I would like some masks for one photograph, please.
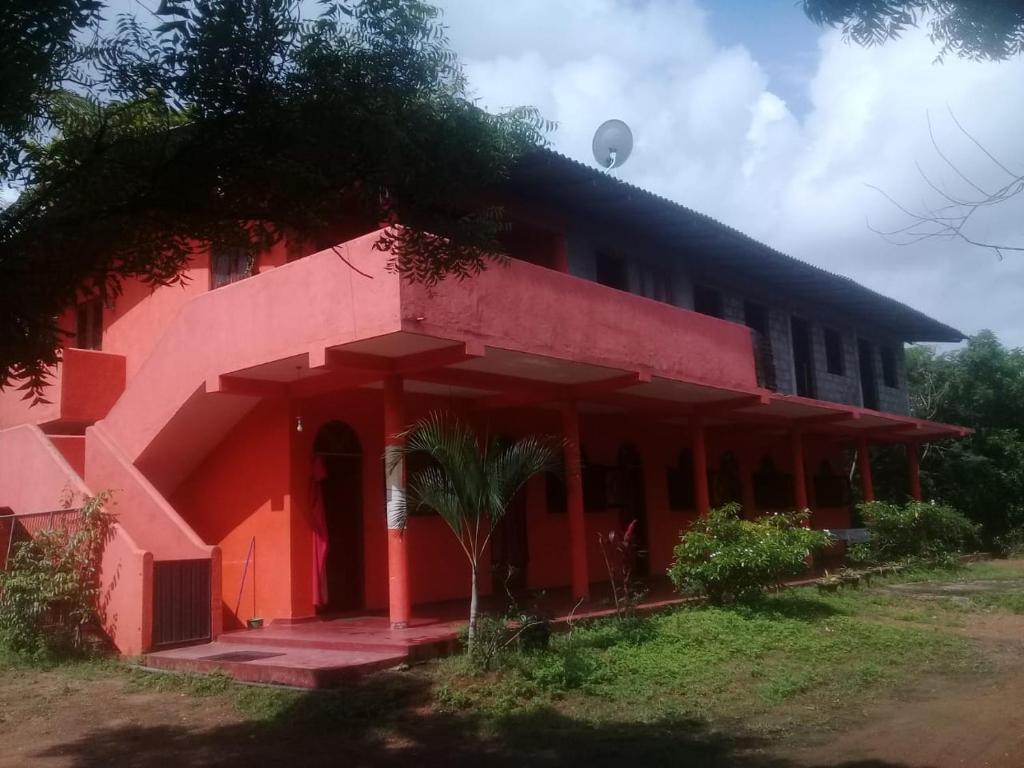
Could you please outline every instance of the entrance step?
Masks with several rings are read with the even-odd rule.
[[[266,647],[345,652],[402,654],[412,663],[451,654],[458,648],[458,626],[445,622],[414,622],[412,626],[401,629],[390,629],[386,619],[375,617],[356,618],[325,620],[293,624],[289,623],[275,624],[259,629],[224,633],[218,638],[218,642],[228,645],[262,649]]]
[[[327,650],[266,644],[258,647],[246,647],[239,644],[216,641],[210,643],[150,653],[143,658],[146,667],[168,671],[206,674],[216,672],[225,673],[242,682],[281,685],[303,688],[328,688],[337,686],[367,674],[407,663],[409,654],[405,651],[355,650]]]

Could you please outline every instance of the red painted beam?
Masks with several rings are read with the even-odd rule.
[[[639,371],[619,376],[573,385],[539,388],[531,387],[524,391],[513,390],[492,396],[481,398],[473,403],[473,410],[491,410],[501,408],[521,407],[556,401],[582,401],[604,393],[610,392],[650,381],[650,376]]]
[[[288,384],[283,382],[270,381],[227,375],[213,376],[206,381],[206,393],[238,395],[256,397],[280,397],[288,394]]]

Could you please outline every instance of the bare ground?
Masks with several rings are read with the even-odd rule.
[[[742,768],[802,768],[833,766],[852,768],[1020,768],[1024,761],[1024,616],[992,612],[965,614],[965,625],[949,629],[973,639],[988,669],[969,676],[936,675],[845,712],[829,730],[772,740],[685,720],[613,723],[594,726],[553,711],[494,722],[435,711],[428,678],[415,673],[384,673],[361,682],[350,698],[360,701],[358,710],[345,708],[345,696],[327,713],[313,694],[296,698],[287,712],[267,721],[244,716],[230,697],[140,686],[117,669],[0,670],[0,768],[19,766],[200,766],[525,765],[621,765],[738,766]]]

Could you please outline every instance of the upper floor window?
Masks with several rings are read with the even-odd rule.
[[[598,252],[595,259],[596,273],[596,281],[603,285],[620,290],[629,291],[628,271],[626,262],[620,257],[606,253]]]
[[[826,364],[828,373],[841,376],[845,374],[843,347],[842,338],[840,333],[834,329],[826,328],[824,332],[826,359]]]
[[[723,298],[720,291],[704,286],[694,286],[694,311],[714,317],[722,318],[724,313],[723,306]]]
[[[886,387],[895,388],[898,386],[898,380],[896,358],[893,348],[885,346],[880,348],[880,352],[882,367],[882,374],[883,382]]]
[[[641,295],[661,302],[674,304],[674,294],[671,274],[669,270],[662,267],[641,263],[638,266],[640,289]]]
[[[507,228],[500,236],[501,242],[509,256],[516,259],[552,269],[559,269],[563,260],[564,237],[561,233],[536,226],[524,221],[512,220]]]
[[[211,252],[210,261],[211,289],[215,289],[228,284],[247,278],[253,274],[253,259],[244,249],[232,247],[216,249]]]
[[[811,327],[808,321],[796,316],[791,316],[791,339],[794,369],[796,395],[813,398],[815,395],[814,360],[811,339]]]
[[[755,362],[758,385],[774,391],[777,387],[776,373],[774,357],[769,330],[768,311],[767,306],[751,301],[744,301],[744,324],[752,330]]]
[[[76,310],[76,347],[80,349],[100,350],[102,346],[102,335],[103,305],[101,299],[95,298],[79,304]]]

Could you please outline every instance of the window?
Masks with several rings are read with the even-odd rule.
[[[793,509],[793,485],[792,476],[777,469],[770,457],[764,456],[761,461],[758,469],[753,475],[753,480],[755,503],[758,510],[778,511]]]
[[[880,350],[881,357],[883,382],[886,387],[893,388],[898,387],[898,380],[895,351],[890,347],[881,347]]]
[[[750,301],[744,301],[744,321],[745,325],[761,334],[768,334],[768,314],[767,309],[764,305]]]
[[[695,508],[695,496],[692,453],[687,448],[680,451],[676,466],[667,467],[666,474],[669,508],[678,511],[691,510]]]
[[[674,295],[671,274],[666,268],[640,263],[638,267],[639,287],[641,295],[664,303],[674,304]]]
[[[618,290],[629,291],[629,285],[627,264],[622,258],[608,254],[598,252],[596,256],[596,279],[598,283]]]
[[[796,395],[811,398],[815,397],[814,365],[811,340],[811,328],[809,322],[796,316],[791,316],[791,337]]]
[[[817,507],[826,508],[839,508],[847,506],[849,501],[849,490],[848,477],[844,474],[835,474],[830,461],[824,460],[820,464],[817,472],[814,477],[815,501]]]
[[[752,301],[744,301],[744,324],[752,330],[756,374],[759,386],[772,390],[777,390],[776,370],[769,329],[768,310],[766,306]]]
[[[226,248],[212,251],[210,261],[211,289],[215,289],[251,276],[253,272],[253,261],[243,248]]]
[[[694,310],[699,313],[714,317],[721,318],[723,315],[723,301],[721,292],[714,289],[703,286],[694,286]]]
[[[549,471],[544,474],[545,484],[545,490],[547,513],[563,514],[567,511],[566,489],[565,484],[564,475],[553,471]]]
[[[834,329],[826,328],[824,332],[826,359],[827,370],[829,374],[840,375],[845,375],[842,337],[840,333]]]
[[[100,299],[96,298],[79,304],[76,313],[76,347],[80,349],[100,350],[102,346],[102,329],[103,306]]]

